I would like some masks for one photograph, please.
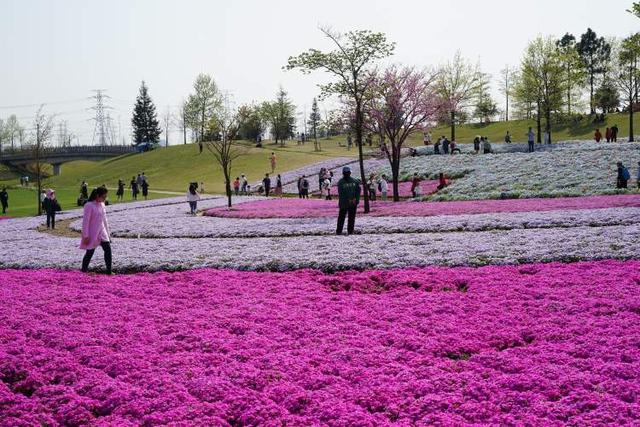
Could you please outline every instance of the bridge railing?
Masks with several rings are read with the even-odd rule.
[[[124,154],[136,152],[135,146],[72,146],[70,147],[48,147],[41,149],[40,153],[42,158],[53,156],[68,155],[97,154],[95,153],[114,154]],[[34,154],[33,149],[27,148],[16,149],[4,148],[0,154],[0,159],[5,160],[31,158]]]

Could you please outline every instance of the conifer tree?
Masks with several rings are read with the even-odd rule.
[[[138,144],[145,142],[158,143],[161,131],[157,117],[154,103],[148,93],[148,88],[143,80],[135,104],[132,120],[133,136],[134,143]]]

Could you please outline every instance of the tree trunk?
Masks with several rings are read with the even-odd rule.
[[[545,112],[546,130],[547,134],[548,132],[549,138],[548,143],[552,143],[551,134],[551,112],[547,105],[547,107]],[[545,143],[547,142],[546,140]]]
[[[451,113],[451,139],[452,141],[455,140],[455,111],[452,110]]]
[[[399,202],[400,198],[399,197],[399,163],[400,165],[399,156],[399,152],[398,154],[394,148],[392,151],[392,159],[391,163],[392,175],[393,197],[393,202]]]
[[[634,74],[637,74],[637,70],[630,66],[630,77],[629,82],[630,86],[629,109],[629,142],[634,142],[634,126],[633,128],[634,105],[633,101],[634,101],[633,91],[634,85]]]
[[[541,143],[542,142],[541,133],[541,109],[539,101],[537,104],[537,115],[536,119],[537,123],[537,143]]]
[[[568,61],[567,63],[567,100],[568,114],[570,117],[571,113],[571,67]]]
[[[201,112],[201,131],[200,140],[201,142],[204,141],[204,132],[205,114],[205,109],[204,106]]]
[[[370,209],[369,202],[369,196],[368,192],[365,187],[366,185],[366,176],[364,167],[363,152],[362,136],[363,126],[363,117],[361,101],[358,99],[356,99],[356,143],[358,147],[359,165],[360,167],[361,183],[363,189],[364,201],[364,213],[369,213]]]
[[[591,114],[595,114],[594,92],[594,75],[592,71],[590,74],[590,112]]]

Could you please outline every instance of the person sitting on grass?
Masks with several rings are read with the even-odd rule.
[[[351,169],[348,165],[342,168],[343,176],[338,182],[339,212],[336,233],[338,235],[342,235],[345,219],[347,216],[347,234],[350,235],[354,233],[355,220],[357,209],[359,203],[361,190],[359,181],[351,176]]]
[[[104,187],[99,187],[93,190],[84,206],[83,211],[82,234],[80,248],[86,250],[82,263],[81,272],[87,272],[91,260],[96,248],[100,245],[104,252],[104,259],[106,267],[106,274],[112,274],[112,255],[110,243],[110,235],[104,202],[106,199],[108,190]]]

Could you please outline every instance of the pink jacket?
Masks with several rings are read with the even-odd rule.
[[[110,241],[109,236],[109,230],[104,203],[94,202],[87,202],[84,206],[82,232],[82,239],[80,245],[80,249],[85,249],[87,250],[94,249],[99,246],[102,241]],[[88,244],[84,239],[88,238]]]

